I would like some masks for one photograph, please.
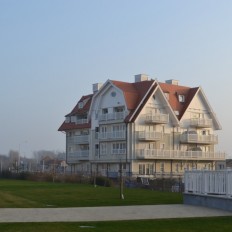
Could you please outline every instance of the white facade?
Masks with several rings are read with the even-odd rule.
[[[181,87],[177,81],[170,81],[164,84],[153,80],[148,80],[148,77],[144,75],[136,75],[136,83],[130,83],[107,80],[105,84],[96,89],[91,99],[85,98],[85,102],[80,100],[75,109],[67,116],[65,121],[59,130],[66,132],[67,156],[67,163],[74,166],[75,171],[91,174],[95,173],[111,177],[117,177],[121,164],[123,169],[124,174],[133,177],[147,177],[151,178],[158,177],[182,176],[184,170],[199,169],[207,169],[214,170],[217,161],[221,161],[225,159],[225,154],[216,151],[215,146],[218,142],[218,138],[214,131],[222,129],[201,88],[197,88]]]

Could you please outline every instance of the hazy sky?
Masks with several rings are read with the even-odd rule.
[[[224,130],[219,132],[219,144],[216,149],[232,154],[232,140],[231,136],[232,126],[232,99],[231,95],[232,91],[232,0],[219,0],[158,0],[39,0],[0,0],[0,154],[8,154],[10,149],[20,150],[23,155],[30,156],[33,151],[43,149],[65,151],[65,135],[57,130],[63,121],[66,114],[70,112],[81,96],[92,92],[92,84],[110,79],[133,82],[135,74],[144,73],[163,82],[168,79],[179,79],[179,84],[194,87],[201,85]]]

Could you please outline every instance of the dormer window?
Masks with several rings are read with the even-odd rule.
[[[185,102],[185,96],[183,95],[178,95],[179,101],[180,102]]]
[[[82,103],[84,102],[79,102],[78,104],[78,108],[81,109],[82,109],[84,104]]]

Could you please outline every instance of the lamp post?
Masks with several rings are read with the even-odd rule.
[[[21,145],[25,143],[25,144],[29,141],[26,140],[20,143],[19,144],[19,152],[17,166],[17,171],[18,173],[21,166],[20,156],[21,150]],[[23,171],[24,171],[24,170],[23,169]]]
[[[122,162],[120,158],[120,167],[119,171],[120,175],[120,199],[124,200],[122,199],[124,199],[123,188],[123,177],[122,173],[123,175],[122,170]]]

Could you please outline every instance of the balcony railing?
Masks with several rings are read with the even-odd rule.
[[[99,133],[99,139],[102,140],[121,140],[126,138],[126,132],[124,131],[115,131],[113,132]]]
[[[117,162],[124,161],[125,163],[126,159],[126,149],[116,149],[113,151],[111,151],[111,153],[104,154],[100,153],[100,154],[95,156],[94,159],[95,160],[103,161],[104,162],[108,161]]]
[[[68,153],[67,156],[67,161],[71,163],[74,162],[82,161],[85,160],[89,160],[89,150],[79,150],[81,151],[72,152]]]
[[[89,135],[78,135],[80,136],[76,136],[68,138],[68,143],[71,144],[88,144],[89,142]]]
[[[190,120],[190,125],[193,127],[205,128],[209,128],[212,127],[212,119],[197,118],[193,118],[191,119]]]
[[[169,115],[167,114],[148,114],[146,115],[145,116],[145,122],[148,123],[163,124],[165,124],[169,122]]]
[[[187,151],[171,150],[167,150],[149,149],[137,149],[136,152],[136,158],[139,159],[171,159],[176,160],[180,159],[187,160],[225,160],[225,153],[217,152],[212,152],[192,151]]]
[[[206,144],[217,144],[218,142],[218,136],[214,135],[206,135],[190,134],[182,134],[180,137],[180,141],[183,143],[189,143]]]
[[[163,136],[163,133],[159,132],[152,131],[146,132],[148,131],[140,131],[139,133],[138,131],[138,136],[139,140],[146,141],[154,141],[161,140]]]
[[[77,119],[76,122],[76,124],[84,124],[88,123],[88,119]]]
[[[232,171],[230,168],[229,170],[211,171],[206,170],[202,171],[197,170],[193,171],[186,171],[184,177],[185,189],[185,193],[203,194],[204,195],[208,194],[209,195],[214,195],[220,196],[227,197],[231,199],[232,195]]]
[[[126,149],[112,149],[112,154],[115,155],[126,154]]]
[[[106,121],[111,121],[120,120],[124,120],[124,119],[126,115],[125,111],[121,112],[117,112],[104,114],[99,115],[99,121],[103,122]]]

